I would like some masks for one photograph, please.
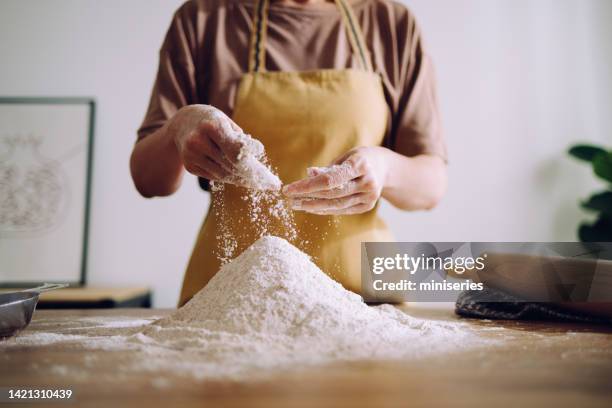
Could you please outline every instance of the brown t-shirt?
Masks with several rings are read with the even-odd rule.
[[[163,125],[180,107],[191,104],[210,104],[222,110],[231,117],[235,96],[241,76],[247,71],[250,31],[253,12],[253,0],[190,0],[183,4],[175,14],[159,54],[160,62],[148,110],[138,133],[139,140]],[[374,68],[382,77],[390,118],[384,145],[404,155],[434,154],[446,159],[446,149],[441,130],[432,63],[423,47],[421,35],[413,15],[402,5],[391,0],[348,0],[364,33],[366,44],[371,54]],[[268,71],[300,71],[304,70],[358,68],[360,63],[353,53],[339,12],[332,1],[302,6],[273,1],[270,6],[266,51],[266,67]]]

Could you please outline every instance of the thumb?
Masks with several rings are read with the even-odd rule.
[[[308,168],[307,169],[307,176],[310,177],[314,177],[324,173],[325,172],[324,168],[318,167],[310,167]]]
[[[337,158],[332,162],[332,165],[336,165],[341,164],[345,161],[354,153],[354,149],[352,149]]]

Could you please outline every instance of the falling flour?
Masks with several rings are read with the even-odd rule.
[[[255,378],[295,367],[304,367],[341,361],[372,360],[409,360],[466,349],[487,343],[469,330],[469,324],[454,322],[437,322],[413,318],[390,305],[372,307],[365,304],[359,296],[346,290],[320,270],[306,255],[283,239],[265,235],[236,258],[222,267],[210,282],[184,306],[167,317],[150,322],[140,320],[132,325],[127,322],[102,322],[92,334],[90,323],[84,323],[81,328],[43,332],[44,324],[35,331],[27,331],[16,337],[0,344],[0,350],[15,347],[57,346],[63,349],[112,350],[131,350],[130,358],[121,359],[116,372],[126,374],[144,371],[158,373],[170,372],[199,379],[229,377],[239,379]],[[91,361],[83,361],[79,375],[85,375]],[[55,374],[66,370],[56,369]]]
[[[270,234],[278,235],[295,243],[297,239],[297,232],[294,220],[287,201],[281,193],[282,182],[269,164],[263,144],[236,126],[227,115],[220,110],[208,105],[200,106],[201,120],[207,121],[215,125],[219,131],[231,139],[240,141],[242,147],[237,158],[236,173],[230,177],[216,182],[211,182],[211,188],[213,192],[212,209],[217,219],[218,232],[216,236],[217,242],[215,254],[223,265],[235,257],[238,249],[238,243],[242,238],[229,228],[229,218],[237,216],[228,214],[223,195],[226,184],[231,184],[244,187],[243,200],[247,202],[248,211],[239,215],[240,220],[232,219],[235,224],[248,226],[255,229],[258,237]],[[273,228],[273,225],[280,225],[280,228]]]
[[[274,235],[279,236],[297,245],[303,244],[299,239],[296,224],[288,202],[279,191],[267,190],[245,189],[241,199],[247,203],[247,211],[230,214],[227,208],[223,193],[226,187],[225,183],[211,183],[212,197],[212,205],[211,209],[217,220],[217,233],[215,238],[217,242],[215,255],[219,259],[222,266],[237,256],[239,239],[245,242],[245,238],[230,229],[229,224],[248,226],[251,232],[255,232],[256,237],[260,238],[267,235]]]

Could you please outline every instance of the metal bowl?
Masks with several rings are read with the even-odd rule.
[[[39,299],[40,293],[67,287],[67,284],[57,283],[47,283],[36,288],[15,292],[0,294],[0,340],[16,335],[20,331],[27,327],[31,320]]]
[[[0,294],[0,339],[10,337],[16,334],[27,326],[30,322],[39,298],[39,292],[15,292],[11,293]]]

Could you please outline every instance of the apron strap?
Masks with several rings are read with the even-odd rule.
[[[269,4],[269,0],[255,0],[255,5],[251,31],[251,36],[249,52],[249,72],[254,72],[265,71],[265,47],[267,31],[267,25]]]
[[[265,49],[267,29],[269,4],[270,0],[255,0],[254,14],[252,22],[249,55],[249,72],[256,72],[265,71]],[[366,46],[362,31],[352,10],[346,0],[334,0],[342,16],[343,23],[345,27],[353,53],[358,56],[360,62],[361,68],[369,72],[373,72],[373,70],[370,54]]]
[[[344,23],[353,51],[359,58],[363,69],[369,72],[373,72],[372,62],[371,61],[369,52],[364,39],[362,31],[357,19],[354,14],[352,9],[348,4],[346,0],[335,0],[336,4],[342,15]]]

